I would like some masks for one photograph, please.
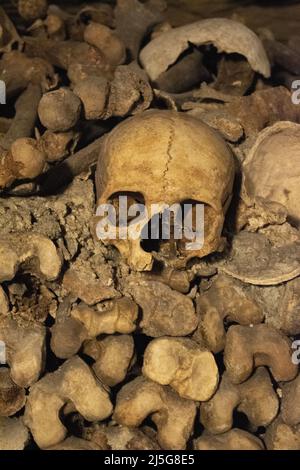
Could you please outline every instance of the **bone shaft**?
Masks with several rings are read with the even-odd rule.
[[[52,191],[70,182],[74,177],[87,170],[92,165],[97,162],[98,157],[101,143],[102,143],[103,137],[100,137],[92,143],[86,147],[80,150],[60,164],[55,167],[47,173],[46,179],[43,185],[43,192],[47,192]]]
[[[26,90],[22,94],[17,101],[15,107],[16,113],[11,126],[0,144],[4,149],[9,150],[14,141],[19,138],[28,137],[32,135],[37,117],[37,108],[42,95],[40,86],[30,84]]]
[[[269,55],[275,64],[279,65],[288,71],[296,75],[300,74],[300,54],[286,45],[274,40],[265,40],[264,44]]]

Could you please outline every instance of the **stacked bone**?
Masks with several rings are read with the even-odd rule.
[[[228,19],[211,19],[175,28],[167,21],[164,1],[119,0],[115,8],[102,4],[80,9],[74,14],[40,0],[18,0],[18,31],[4,10],[0,7],[0,79],[5,82],[8,102],[15,104],[14,118],[7,106],[0,120],[0,320],[0,449],[38,448],[63,450],[224,449],[241,450],[300,449],[299,375],[296,336],[300,334],[299,309],[300,249],[299,226],[300,214],[298,141],[300,114],[287,88],[273,86],[270,61],[285,70],[283,85],[295,71],[296,51],[275,41],[270,30],[261,32],[261,39],[244,24]],[[151,216],[162,216],[166,206],[182,205],[189,203],[193,216],[199,203],[204,207],[204,239],[200,247],[188,238],[150,241],[143,234],[151,222],[150,208],[157,207]],[[96,208],[105,203],[117,209],[120,195],[127,196],[130,211],[143,202],[149,214],[139,221],[139,237],[98,239]]]

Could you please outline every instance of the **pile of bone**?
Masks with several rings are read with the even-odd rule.
[[[294,74],[282,60],[297,53],[274,39],[270,30],[260,37],[246,26],[230,19],[209,19],[173,29],[166,19],[167,11],[163,1],[120,0],[114,9],[106,4],[84,7],[75,14],[41,0],[18,0],[17,29],[4,10],[0,7],[0,79],[5,83],[7,103],[15,105],[14,117],[6,110],[0,123],[0,449],[115,450],[195,449],[200,450],[229,449],[233,450],[300,449],[300,377],[298,373],[300,321],[300,163],[298,149],[300,141],[300,109],[293,103],[290,91],[285,86],[273,86],[272,65]],[[164,207],[189,202],[193,212],[200,203],[204,210],[204,240],[200,247],[192,239],[146,240],[145,231],[150,225],[150,208],[157,208],[153,216],[164,213]],[[97,206],[108,203],[117,209],[120,195],[127,196],[130,210],[143,202],[149,216],[139,219],[138,237],[100,240],[97,236]],[[286,54],[276,55],[276,48],[284,47]]]

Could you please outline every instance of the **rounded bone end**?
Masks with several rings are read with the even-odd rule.
[[[185,339],[166,337],[153,340],[148,346],[144,354],[143,374],[150,379],[163,385],[170,385],[181,397],[197,401],[205,401],[209,400],[216,390],[218,385],[219,375],[217,366],[214,357],[211,352],[202,349],[193,341],[189,339]]]
[[[26,400],[25,394],[25,390],[14,383],[10,376],[10,372],[8,368],[1,368],[0,371],[0,416],[11,416],[18,412],[24,405]]]
[[[240,429],[233,429],[229,431],[217,436],[206,433],[198,439],[194,441],[194,449],[197,450],[263,450],[264,446],[261,440],[255,436],[247,432]]]

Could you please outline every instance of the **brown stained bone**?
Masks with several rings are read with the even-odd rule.
[[[45,16],[47,11],[48,4],[47,0],[18,0],[18,11],[21,17],[26,21],[32,21]]]
[[[188,273],[182,270],[177,270],[171,267],[163,266],[161,270],[152,272],[142,273],[146,280],[147,279],[160,282],[181,293],[186,294],[190,291],[190,282],[191,280]]]
[[[14,25],[2,7],[0,7],[0,25],[1,29],[0,38],[0,52],[7,52],[11,51],[13,46],[17,44],[19,49],[22,45],[22,40],[19,35]]]
[[[300,122],[300,112],[298,107],[293,105],[290,91],[283,87],[274,88],[255,92],[251,95],[238,99],[227,105],[227,112],[238,120],[244,129],[244,131],[247,136],[258,132],[264,128],[278,121],[288,120],[294,122]]]
[[[171,93],[182,93],[189,90],[201,82],[210,80],[210,74],[202,63],[203,55],[197,50],[193,50],[191,53],[184,57],[166,71],[164,72],[156,79],[154,84],[156,88]]]
[[[134,331],[136,327],[135,323],[137,319],[137,307],[130,299],[124,298],[102,304],[100,304],[100,310],[94,310],[82,304],[71,309],[71,303],[74,299],[70,296],[65,298],[58,310],[54,325],[51,329],[51,348],[55,355],[63,360],[71,357],[79,351],[84,341],[89,340],[84,347],[86,354],[92,357],[96,361],[94,367],[96,375],[101,375],[101,380],[104,376],[110,383],[122,374],[123,369],[127,370],[133,357],[133,345],[131,342],[131,337],[125,335]],[[129,357],[128,362],[122,350],[122,356],[116,367],[111,366],[110,362],[116,360],[115,356],[119,351],[119,346],[122,347],[122,341],[125,342],[125,350],[127,347]],[[111,335],[115,333],[121,333],[125,336],[109,337],[101,342],[93,339],[104,333]],[[108,364],[103,363],[103,356],[108,356]]]
[[[239,232],[244,229],[250,232],[255,232],[260,231],[261,233],[264,228],[270,229],[270,227],[275,226],[278,231],[286,222],[288,214],[286,208],[280,204],[257,197],[258,198],[251,198],[243,191],[241,194],[235,216],[234,227],[235,231]]]
[[[219,271],[229,275],[246,283],[264,286],[277,285],[295,278],[299,276],[300,272],[300,245],[299,241],[278,246],[271,244],[267,237],[260,233],[241,232],[234,237],[231,250],[227,258],[219,263]]]
[[[58,444],[51,446],[46,449],[49,451],[93,451],[106,450],[108,449],[102,447],[102,448],[95,443],[79,438],[74,436],[70,436],[63,441]]]
[[[178,99],[173,95],[175,101],[179,107],[181,109],[190,115],[199,119],[220,133],[226,141],[237,144],[243,141],[245,137],[244,129],[236,117],[226,112],[226,107],[222,104],[213,105],[213,108],[207,109],[206,104],[191,102],[182,102],[181,98],[179,98],[181,103],[178,103]]]
[[[42,20],[38,20],[33,23],[32,28],[36,26],[37,30],[42,30],[41,37],[62,41],[67,38],[76,41],[83,41],[83,35],[86,19],[89,19],[93,11],[98,9],[86,6],[86,17],[85,14],[85,7],[78,11],[78,13],[72,9],[63,9],[54,4],[50,4],[47,10],[47,14],[46,18]],[[99,9],[101,9],[101,5]]]
[[[111,82],[109,95],[106,110],[104,114],[104,118],[107,119],[113,116],[116,117],[124,117],[142,112],[149,108],[153,99],[153,92],[145,72],[140,68],[136,62],[133,62],[128,65],[121,65],[116,68],[113,81]]]
[[[39,22],[39,26],[41,23],[41,28],[45,29],[45,32],[47,36],[51,39],[60,40],[65,40],[66,38],[66,25],[64,19],[58,15],[54,13],[51,13],[48,8],[48,13],[46,19],[40,23]]]
[[[0,317],[3,315],[7,315],[9,312],[9,303],[8,298],[3,288],[0,285]]]
[[[51,329],[51,339],[50,343],[51,349],[58,358],[66,359],[71,357],[78,352],[87,336],[87,331],[83,324],[70,316],[72,298],[68,295],[59,306],[56,314],[55,323]]]
[[[47,60],[47,58],[43,59],[36,57],[30,58],[18,51],[14,51],[5,54],[0,61],[0,79],[4,81],[6,85],[7,98],[13,96],[27,88],[30,83],[41,86],[44,90],[48,90],[57,84],[57,77],[55,76],[54,69]]]
[[[29,84],[27,89],[21,95],[16,102],[15,107],[16,113],[7,132],[0,140],[0,187],[5,188],[11,185],[15,180],[30,179],[35,178],[41,174],[45,165],[45,155],[43,151],[35,140],[30,138],[33,133],[37,119],[37,112],[38,106],[41,96],[41,87],[38,85]]]
[[[105,58],[101,52],[94,47],[83,42],[70,40],[64,41],[56,41],[49,39],[31,38],[26,36],[25,43],[25,53],[30,57],[37,57],[46,60],[55,66],[68,71],[72,66],[79,65],[93,70],[94,74],[101,73],[102,74],[110,73],[111,66],[107,63]]]
[[[18,180],[27,180],[34,179],[42,173],[45,167],[46,159],[44,152],[40,149],[36,140],[31,138],[18,138],[12,143],[10,151],[0,150],[1,157],[0,168],[0,185],[1,189],[8,188],[13,183]],[[28,182],[29,187],[35,185],[35,182],[30,183]]]
[[[252,31],[242,24],[234,21],[222,18],[214,18],[193,23],[173,29],[158,36],[145,46],[140,55],[140,59],[151,80],[156,80],[161,73],[166,71],[169,66],[175,62],[182,52],[186,50],[190,43],[198,46],[209,43],[214,44],[220,52],[235,53],[245,56],[253,69],[266,77],[270,77],[270,65],[266,53],[260,40]]]
[[[194,422],[196,410],[196,406],[193,401],[184,399],[180,397],[171,389],[155,383],[142,377],[139,377],[123,386],[117,397],[116,405],[113,416],[114,420],[118,423],[130,427],[138,427],[150,414],[152,421],[157,425],[157,439],[159,444],[165,449],[172,449],[176,450],[185,449],[187,441],[191,434]]]
[[[218,129],[240,161],[240,171],[258,132],[282,119],[300,122],[299,107],[291,103],[291,93],[283,88],[273,87],[274,83],[285,83],[289,88],[298,75],[298,43],[271,43],[277,48],[271,60],[276,66],[269,81],[259,78],[245,57],[202,47],[200,53],[193,44],[187,44],[183,55],[169,64],[152,89],[145,71],[138,68],[140,47],[174,32],[171,25],[185,22],[185,11],[180,18],[155,25],[151,20],[162,13],[161,0],[119,0],[115,13],[122,16],[127,48],[127,58],[121,43],[113,52],[110,40],[117,34],[113,7],[105,5],[88,7],[76,14],[76,7],[66,6],[66,12],[53,6],[32,25],[18,15],[16,19],[21,34],[25,34],[24,54],[16,50],[4,53],[0,61],[0,79],[7,83],[8,104],[13,105],[20,94],[30,86],[39,86],[43,92],[67,86],[83,103],[80,118],[71,121],[72,131],[43,131],[42,124],[34,117],[30,137],[16,138],[4,153],[9,170],[0,205],[0,341],[7,343],[8,364],[0,368],[0,414],[23,416],[24,389],[42,373],[42,400],[27,403],[26,420],[34,434],[29,445],[49,448],[48,438],[56,434],[50,450],[148,450],[192,448],[203,449],[262,449],[262,438],[270,449],[299,448],[298,379],[291,356],[298,361],[297,336],[299,332],[299,236],[294,217],[295,202],[285,208],[270,197],[246,198],[244,187],[238,201],[237,186],[232,193],[237,196],[223,224],[232,191],[215,193],[225,179],[222,165],[225,149],[207,177],[200,163],[218,153],[216,141],[204,152],[208,136],[200,134],[205,129]],[[139,239],[133,247],[146,253],[140,264],[126,255],[126,248],[118,251],[96,238],[94,167],[100,152],[97,186],[109,175],[105,201],[116,203],[118,192],[138,191],[129,201],[159,202],[168,199],[202,201],[206,190],[214,195],[204,202],[216,211],[222,220],[214,232],[205,258],[185,260],[184,245],[186,241],[154,244]],[[221,425],[244,427],[214,435],[193,422],[198,402],[214,393],[203,406],[214,403],[220,395]],[[28,445],[29,435],[21,419],[0,419],[0,449],[21,449]],[[94,374],[106,385],[114,387],[113,396],[118,395],[115,417],[98,418],[103,406],[94,397],[90,377],[98,384]],[[79,354],[91,366],[86,376],[83,361],[76,377],[59,372],[49,375],[59,364],[74,373],[74,355]],[[0,122],[0,140],[13,128],[13,119],[7,106]],[[217,6],[205,1],[184,3],[196,15],[200,8],[208,16]],[[97,138],[134,113],[140,113],[131,135],[130,124],[136,118],[126,119],[123,132],[114,131],[104,139]],[[278,399],[265,372],[266,381],[257,379],[263,369],[260,364],[270,367],[274,387],[281,402],[280,416],[271,421],[277,411]],[[235,374],[239,367],[247,369],[248,378],[241,383],[224,386],[233,369]],[[218,365],[221,385],[216,389],[216,375],[209,394],[199,394],[210,384],[212,364]],[[232,329],[245,328],[248,332],[232,347]],[[200,69],[200,54],[214,74],[206,79]],[[10,39],[0,27],[0,47],[11,49]],[[286,162],[296,159],[286,142],[276,145],[286,149]],[[82,408],[83,402],[96,407],[96,415],[88,416]],[[208,127],[188,119],[180,126],[189,112],[204,121]],[[62,387],[58,394],[50,392],[59,375]],[[269,331],[271,325],[273,334],[252,335],[258,327]],[[42,4],[45,0],[22,0],[23,6]],[[285,177],[288,164],[279,167],[280,183]],[[79,388],[84,394],[79,407],[74,396]],[[253,24],[252,12],[250,18],[232,17],[246,24]],[[164,124],[162,108],[173,110]],[[149,113],[160,115],[152,126]],[[216,218],[213,214],[206,226],[212,227]],[[131,388],[130,380],[142,373],[147,376],[134,380]],[[292,187],[289,178],[283,188],[289,191]],[[29,16],[40,16],[29,6]],[[152,418],[155,423],[151,428],[144,423]],[[133,271],[153,267],[149,273]],[[45,333],[47,337],[46,371],[45,364]],[[195,147],[195,161],[188,163]],[[105,45],[101,42],[106,33],[109,40]],[[249,425],[236,412],[245,414]],[[168,8],[172,18],[174,8],[171,3]],[[200,90],[191,90],[198,83],[202,84]],[[111,164],[105,160],[114,152]],[[254,28],[267,44],[265,36]],[[228,405],[226,394],[233,400]],[[73,155],[77,143],[80,150]],[[144,112],[151,107],[159,110]],[[223,6],[233,2],[223,0]]]
[[[134,353],[134,341],[131,335],[110,335],[103,339],[92,340],[85,343],[83,350],[85,354],[93,358],[95,362],[92,367],[96,375],[101,382],[111,387],[123,382],[135,360]]]
[[[30,233],[26,232],[17,231],[8,236],[1,235],[0,240],[0,253],[1,257],[0,274],[0,282],[12,280],[18,271],[28,272],[42,279],[53,280],[58,279],[62,264],[62,260],[57,250],[55,245],[49,238],[34,232]]]
[[[206,450],[210,451],[223,450],[237,450],[239,451],[244,450],[249,451],[264,450],[264,446],[262,441],[257,437],[252,434],[247,432],[240,429],[235,428],[220,435],[212,435],[208,432],[204,432],[201,436],[194,441],[194,449],[201,451]]]
[[[0,417],[0,450],[24,450],[25,446],[26,446],[30,439],[29,432],[27,428],[24,424],[22,418],[18,418]]]
[[[114,12],[115,16],[115,23],[117,35],[123,42],[130,53],[132,60],[137,60],[142,41],[148,32],[149,33],[154,26],[163,21],[162,11],[165,7],[164,1],[156,2],[152,0],[148,0],[146,3],[142,3],[138,0],[118,0],[117,5]],[[157,9],[157,4],[161,8]]]
[[[53,65],[67,70],[72,63],[77,60],[77,53],[89,50],[90,46],[81,42],[71,41],[55,41],[48,39],[26,37],[25,50],[26,55],[30,57],[38,57],[49,61]],[[102,62],[104,58],[101,56]]]
[[[244,132],[243,128],[236,118],[229,115],[224,110],[220,109],[218,110],[211,110],[207,111],[203,110],[199,115],[200,119],[211,127],[216,130],[222,135],[225,140],[229,142],[236,143],[243,140],[244,136]],[[190,114],[197,117],[198,113],[191,112]],[[176,97],[175,100],[177,102]]]
[[[131,428],[120,425],[112,425],[104,426],[106,425],[93,424],[92,426],[84,429],[84,437],[103,448],[113,450],[159,450],[160,448],[154,437],[146,431],[135,428]]]
[[[124,63],[126,59],[126,52],[125,47],[123,43],[114,32],[113,30],[104,25],[98,23],[90,22],[85,29],[84,34],[84,40],[89,44],[94,46],[101,51],[104,55],[108,63],[114,66],[120,65]]]
[[[12,380],[20,387],[28,387],[37,381],[45,366],[45,355],[46,351],[45,338],[46,334],[45,327],[38,323],[33,323],[26,325],[20,324],[15,320],[9,317],[0,319],[0,339],[6,344],[7,358],[7,362],[10,367],[10,372]]]
[[[292,102],[291,96],[291,92],[284,87],[273,87],[273,88],[257,91],[248,96],[239,97],[227,104],[223,105],[219,105],[219,109],[220,115],[225,117],[229,120],[235,122],[237,121],[243,129],[246,136],[253,136],[266,127],[271,125],[279,121],[285,121],[300,122],[300,113],[299,106],[295,106]],[[201,115],[205,116],[206,111],[200,108],[197,103],[188,103],[182,107],[185,110],[190,110],[189,114],[193,115],[201,119]]]
[[[206,401],[214,394],[217,389],[219,378],[218,369],[214,357],[211,352],[201,347],[195,342],[187,338],[179,338],[163,337],[151,341],[147,347],[144,354],[143,371],[144,376],[162,385],[170,385],[181,397],[197,401]]]
[[[111,299],[119,295],[113,286],[108,286],[103,284],[100,279],[95,278],[95,274],[90,270],[85,270],[83,266],[83,270],[71,268],[65,273],[63,280],[63,288],[76,299],[80,299],[88,305],[93,305],[104,300]]]
[[[254,368],[261,366],[267,366],[276,381],[289,381],[295,378],[298,372],[298,366],[292,362],[292,353],[291,340],[279,331],[265,324],[260,324],[252,327],[236,325],[230,327],[227,333],[226,342],[224,353],[224,362],[229,378],[233,383],[238,384],[244,381],[251,375]]]
[[[136,322],[138,318],[138,308],[137,304],[127,297],[122,297],[122,298],[111,301],[98,304],[98,309],[93,309],[82,303],[74,307],[71,311],[71,316],[84,325],[87,331],[87,339],[92,339],[102,334],[112,334],[116,333],[129,334],[136,330]]]
[[[12,120],[11,118],[1,117],[0,118],[0,134],[7,134],[5,133],[9,130]]]
[[[39,118],[44,127],[54,132],[65,132],[75,127],[80,117],[82,106],[81,100],[68,88],[63,88],[63,87],[45,94],[44,94],[40,100],[38,107],[38,112]]]
[[[74,356],[63,364],[57,371],[45,375],[41,380],[31,387],[25,410],[25,422],[33,435],[37,445],[41,448],[46,448],[60,443],[66,437],[67,431],[60,419],[59,412],[67,402],[71,402],[77,411],[89,421],[100,421],[108,417],[112,411],[112,405],[110,401],[109,395],[102,385],[96,380],[88,366],[78,356]]]
[[[103,142],[103,138],[101,137],[90,144],[72,155],[56,166],[51,169],[45,174],[45,178],[42,184],[41,191],[43,194],[52,193],[62,186],[64,186],[69,183],[79,174],[88,170],[91,166],[97,162],[99,155],[100,148]]]
[[[152,337],[158,337],[167,335],[172,336],[185,336],[193,332],[197,328],[198,321],[192,300],[180,293],[173,290],[169,287],[157,281],[142,281],[137,283],[133,283],[128,288],[130,293],[142,309],[143,317],[140,326],[145,334]]]
[[[15,106],[16,114],[9,129],[4,138],[0,140],[0,145],[4,150],[9,150],[11,146],[17,139],[25,137],[31,137],[32,133],[33,133],[37,118],[37,113],[38,105],[42,95],[40,86],[31,84],[21,95],[16,102]]]
[[[262,309],[255,299],[247,289],[247,287],[237,280],[223,274],[220,274],[212,285],[209,290],[201,294],[197,299],[197,310],[200,320],[197,330],[193,336],[195,340],[205,344],[207,348],[217,354],[224,349],[226,340],[226,333],[224,325],[224,321],[233,322],[243,325],[247,325],[261,323],[265,317]]]
[[[291,426],[295,426],[300,424],[300,408],[299,404],[300,392],[300,376],[298,375],[294,380],[288,383],[282,385],[281,417],[285,423]]]
[[[39,139],[39,146],[45,155],[47,162],[56,162],[62,160],[71,154],[73,154],[76,147],[78,143],[80,137],[79,133],[73,130],[65,132],[54,132],[47,130]]]
[[[255,75],[255,73],[246,59],[239,57],[232,58],[231,56],[224,56],[221,60],[218,70],[217,78],[213,85],[216,90],[220,91],[225,94],[239,96],[243,96],[249,89],[252,86]]]
[[[51,349],[57,357],[63,359],[67,359],[71,357],[75,354],[80,350],[82,344],[87,337],[87,331],[83,324],[75,319],[71,317],[67,317],[59,322],[57,320],[51,330]]]
[[[25,390],[15,384],[12,380],[10,376],[10,372],[8,368],[0,368],[0,416],[11,416],[18,412],[24,405],[26,400],[25,395]]]
[[[265,39],[263,42],[271,62],[281,67],[291,73],[295,75],[300,75],[300,56],[299,52],[298,52],[287,45],[273,39]]]
[[[221,79],[221,83],[218,83],[218,77],[213,84],[209,85],[205,83],[202,83],[199,89],[190,92],[190,97],[197,100],[205,102],[210,100],[222,103],[230,103],[237,99],[233,92],[232,94],[222,90],[222,86],[227,86],[224,84],[222,85],[222,77]],[[229,80],[225,76],[224,81]],[[222,71],[222,66],[220,68]],[[212,105],[212,109],[214,108]],[[209,102],[208,105],[209,108]]]
[[[100,151],[96,175],[96,187],[98,195],[98,205],[105,204],[113,199],[118,204],[118,194],[139,193],[144,200],[147,209],[135,229],[136,237],[113,237],[103,240],[105,244],[115,246],[131,268],[137,271],[151,271],[155,257],[177,268],[184,268],[189,260],[195,257],[203,257],[211,253],[222,249],[224,242],[221,236],[225,215],[231,200],[236,164],[233,154],[219,134],[203,123],[185,114],[173,111],[149,110],[122,122],[108,135]],[[186,200],[201,201],[204,206],[205,217],[208,222],[204,228],[204,243],[189,243],[186,238],[165,243],[161,240],[157,252],[143,249],[142,237],[152,217],[165,212],[164,205],[181,204]],[[196,207],[192,205],[191,212],[195,211]],[[185,186],[188,179],[191,184]],[[194,234],[192,241],[196,242]],[[218,174],[214,171],[217,166]],[[126,174],[123,172],[126,165]]]
[[[233,384],[230,380],[228,373],[224,373],[218,390],[214,396],[208,401],[200,405],[200,421],[208,432],[212,434],[221,434],[230,430],[233,424],[233,416],[234,410],[244,413],[247,417],[252,426],[257,427],[262,426],[266,426],[271,423],[277,414],[279,406],[279,399],[273,388],[269,375],[266,369],[262,367],[257,369],[253,376],[243,383],[238,385]]]
[[[300,125],[295,123],[287,122],[279,122],[267,128],[260,132],[253,146],[248,153],[243,163],[243,185],[244,189],[251,199],[261,198],[265,200],[281,204],[287,209],[290,220],[294,221],[294,224],[300,223],[300,198],[299,194],[300,174],[300,163],[298,157],[298,144],[300,136]]]
[[[290,336],[298,335],[300,331],[299,318],[299,311],[300,301],[299,292],[300,278],[298,277],[285,283],[273,286],[250,286],[251,293],[255,298],[257,302],[265,313],[265,323],[281,331],[285,334]]]
[[[300,50],[298,49],[300,44],[300,38],[299,34],[291,34],[288,39],[288,41],[287,43],[289,47],[295,51],[296,51]]]
[[[25,181],[18,186],[19,180],[33,180],[41,175],[45,167],[46,158],[44,152],[40,149],[36,140],[34,139],[24,137],[14,141],[9,152],[2,149],[1,155],[0,176],[0,183],[1,189],[10,188],[7,192],[14,191],[18,194],[19,187],[20,189],[28,187],[30,192],[36,186],[36,182],[32,181]],[[11,188],[10,187],[15,182],[15,188]]]
[[[300,334],[300,277],[285,283],[280,287],[280,296],[278,299],[278,303],[276,307],[276,311],[273,311],[267,318],[267,323],[278,328],[284,333],[288,335],[296,335]]]
[[[264,438],[265,443],[268,450],[300,450],[300,426],[291,426],[283,422],[281,415],[267,428]]]
[[[100,119],[105,116],[106,109],[107,103],[109,97],[110,85],[108,81],[105,77],[95,77],[93,76],[77,82],[73,90],[75,94],[79,97],[82,102],[83,106],[85,119],[89,120]]]

